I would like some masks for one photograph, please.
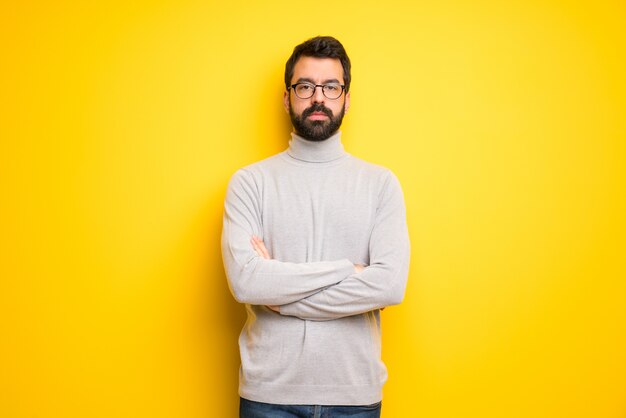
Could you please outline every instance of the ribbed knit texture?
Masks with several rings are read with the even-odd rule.
[[[346,154],[338,132],[323,142],[310,142],[293,133],[287,150],[241,169],[232,176],[227,189],[222,237],[222,254],[230,288],[235,298],[246,305],[248,318],[239,338],[241,361],[239,395],[254,401],[283,404],[364,405],[380,401],[387,372],[380,356],[380,308],[399,303],[403,298],[408,272],[410,248],[402,190],[396,176],[387,169]],[[269,261],[257,255],[249,241],[253,234],[262,238],[272,257]],[[355,273],[354,264],[369,265],[363,272]],[[271,310],[265,305],[280,305],[280,314]]]

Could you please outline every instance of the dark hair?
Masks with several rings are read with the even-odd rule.
[[[349,92],[351,77],[350,73],[351,65],[349,58],[342,44],[335,38],[328,36],[317,36],[306,41],[295,47],[292,54],[286,63],[285,70],[285,84],[287,89],[290,86],[295,64],[301,56],[320,58],[334,58],[339,59],[343,68],[343,75],[345,87],[345,91]]]

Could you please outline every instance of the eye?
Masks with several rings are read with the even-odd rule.
[[[329,92],[335,92],[339,90],[340,88],[340,86],[336,84],[329,84],[324,86],[324,88]]]
[[[313,89],[313,86],[309,84],[299,84],[298,87],[299,91],[306,92],[307,92]]]

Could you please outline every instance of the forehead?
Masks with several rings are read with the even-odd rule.
[[[292,82],[302,78],[314,80],[317,83],[335,79],[339,81],[343,81],[343,68],[339,59],[333,58],[320,58],[304,56],[299,58],[294,67]]]

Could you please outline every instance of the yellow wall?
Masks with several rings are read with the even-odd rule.
[[[345,147],[354,155],[393,168],[405,189],[413,251],[410,280],[404,304],[384,311],[384,356],[391,374],[384,395],[384,417],[467,418],[623,418],[626,414],[626,4],[622,1],[441,1],[249,2],[236,0],[149,2],[7,2],[0,7],[1,57],[0,175],[2,185],[0,323],[0,416],[10,418],[235,417],[238,358],[236,339],[245,316],[228,292],[219,251],[222,205],[227,180],[237,168],[285,149],[290,126],[281,106],[283,64],[295,44],[317,34],[333,34],[344,43],[353,61],[352,107],[343,128]]]

